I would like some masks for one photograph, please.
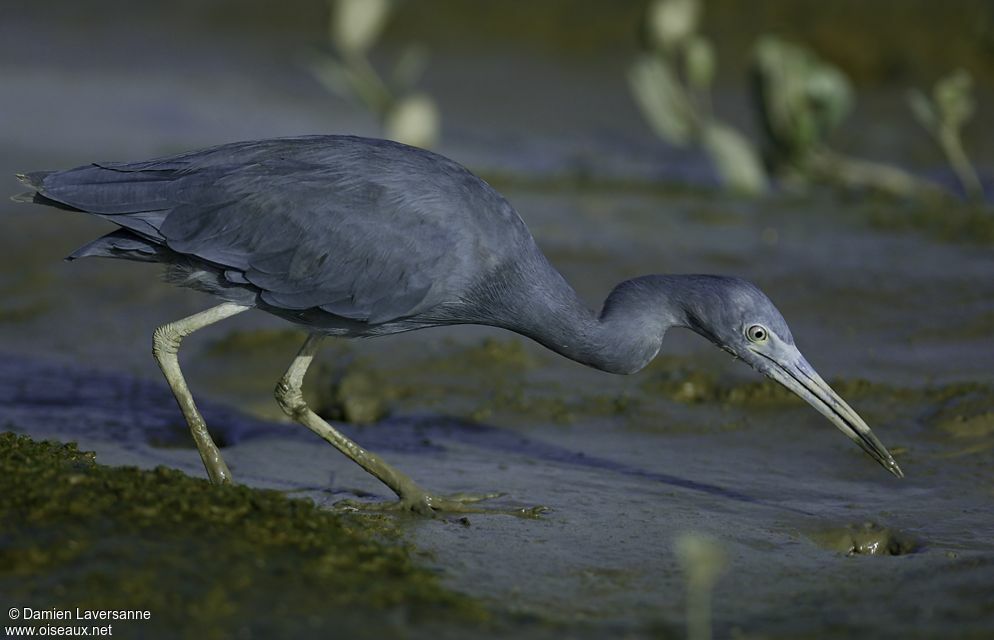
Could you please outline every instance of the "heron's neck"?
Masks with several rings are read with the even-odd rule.
[[[518,308],[523,322],[508,327],[577,362],[612,373],[629,374],[639,371],[657,355],[666,332],[670,327],[687,325],[679,276],[642,276],[617,285],[606,300],[599,316],[585,307],[571,287],[563,279],[554,292],[545,290],[524,300],[525,309]]]

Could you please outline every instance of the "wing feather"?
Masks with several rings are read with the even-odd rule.
[[[491,268],[517,243],[533,241],[514,210],[490,187],[457,164],[434,154],[389,142],[339,136],[325,136],[239,143],[148,162],[95,164],[68,171],[37,175],[37,188],[43,196],[72,207],[100,215],[181,255],[194,256],[221,268],[227,281],[256,287],[264,304],[288,309],[319,308],[349,319],[377,323],[414,315],[458,296],[483,269]]]

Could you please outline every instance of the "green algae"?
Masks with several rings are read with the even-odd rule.
[[[940,421],[937,426],[955,437],[974,438],[981,438],[991,436],[994,432],[994,411],[987,411],[987,412],[971,416],[957,415],[951,417],[951,419]]]
[[[667,408],[675,404],[718,406],[724,413],[713,425],[720,430],[739,429],[748,424],[742,417],[751,411],[779,411],[806,406],[802,400],[778,383],[766,378],[744,381],[693,367],[685,358],[662,355],[649,365],[638,382],[621,391],[607,392],[599,388],[569,386],[542,376],[542,359],[517,339],[500,340],[488,338],[474,344],[449,343],[444,350],[405,360],[402,365],[389,368],[365,359],[355,359],[339,370],[337,377],[312,390],[316,411],[327,418],[361,424],[376,422],[391,413],[442,409],[447,415],[477,421],[493,421],[512,426],[518,423],[572,424],[577,421],[597,418],[622,419],[628,427],[657,429],[662,423],[668,431],[682,431],[682,421]],[[874,424],[896,424],[907,421],[934,426],[937,422],[922,415],[970,393],[992,398],[994,390],[969,382],[938,386],[902,387],[855,378],[836,378],[829,382],[844,398],[858,403],[857,410]],[[990,417],[950,417],[944,431],[985,429]],[[894,446],[895,451],[908,453],[902,446]]]
[[[843,396],[858,402],[862,413],[872,421],[885,421],[893,425],[909,423],[924,431],[927,438],[915,448],[936,459],[981,454],[994,450],[994,387],[976,382],[962,382],[917,388],[893,386],[860,379],[837,379],[831,383]],[[891,452],[897,458],[909,457],[912,451],[904,446],[891,447]]]
[[[409,358],[394,366],[388,366],[357,355],[348,343],[341,340],[329,341],[305,379],[303,392],[308,404],[324,418],[356,424],[376,423],[399,408],[410,409],[434,408],[462,398],[463,402],[451,413],[466,417],[488,415],[499,405],[502,410],[527,413],[545,417],[566,415],[556,401],[534,400],[521,391],[520,376],[539,367],[540,359],[524,347],[521,340],[487,338],[472,344],[447,343],[441,352],[430,352]],[[202,368],[213,392],[237,398],[239,406],[265,419],[285,419],[271,398],[274,384],[303,342],[304,334],[296,330],[235,330],[208,346],[206,366]],[[233,373],[232,359],[237,359],[237,373]]]
[[[476,343],[465,345],[449,343],[449,348],[444,354],[432,355],[417,363],[416,368],[446,374],[467,375],[479,378],[483,377],[493,379],[512,373],[521,373],[536,368],[539,364],[539,359],[524,347],[523,341],[515,338],[497,339],[487,337]]]
[[[984,455],[994,451],[994,386],[968,381],[941,385],[903,386],[870,381],[858,378],[835,378],[828,382],[836,391],[856,408],[857,412],[886,438],[891,452],[903,464],[918,465],[927,461],[953,457]],[[769,379],[745,382],[724,379],[711,373],[676,364],[668,367],[665,362],[657,367],[651,365],[649,376],[640,386],[635,398],[638,409],[629,417],[629,425],[656,430],[661,422],[669,432],[700,431],[700,425],[687,428],[668,416],[666,421],[653,420],[653,396],[666,402],[699,407],[717,407],[720,411],[717,418],[711,413],[712,429],[733,430],[746,427],[753,421],[748,418],[750,414],[768,424],[779,424],[784,411],[804,408],[806,403],[785,388]],[[925,436],[912,447],[905,444],[917,432]]]
[[[946,398],[937,411],[930,417],[929,422],[934,434],[947,440],[952,450],[948,450],[943,454],[947,457],[954,457],[978,454],[994,450],[994,391],[980,389],[974,389]]]
[[[980,392],[993,393],[994,389],[980,383],[970,382],[959,382],[936,386],[912,387],[899,386],[867,380],[862,378],[834,378],[829,382],[839,393],[847,397],[869,398],[874,397],[894,402],[920,402],[930,404],[942,403],[969,394]]]
[[[405,409],[435,407],[446,404],[454,415],[479,419],[491,415],[497,407],[507,410],[546,416],[563,414],[563,409],[557,400],[545,402],[531,398],[520,379],[521,375],[538,366],[538,359],[524,348],[520,340],[487,338],[477,343],[466,345],[449,344],[446,351],[408,359],[398,366],[387,368],[366,359],[354,359],[331,375],[326,372],[323,379],[314,390],[316,412],[328,418],[359,424],[376,422],[401,406]],[[451,402],[460,398],[466,401],[452,409]]]
[[[723,381],[713,373],[687,367],[673,358],[657,357],[656,361],[647,369],[649,375],[640,385],[641,390],[646,393],[661,396],[673,401],[688,404],[715,403],[721,404],[775,406],[797,404],[801,402],[794,394],[774,381],[766,379],[741,383]]]
[[[330,420],[359,424],[375,424],[391,414],[439,411],[451,417],[510,426],[539,423],[568,425],[584,420],[605,418],[629,428],[673,431],[700,431],[701,425],[688,422],[674,405],[713,407],[708,423],[715,430],[739,430],[751,424],[748,415],[763,411],[763,423],[777,420],[772,414],[804,407],[803,401],[781,385],[767,378],[745,380],[700,369],[681,356],[658,356],[632,384],[608,392],[601,387],[568,385],[546,375],[546,359],[519,338],[497,339],[490,337],[471,343],[447,341],[439,348],[408,357],[392,367],[374,359],[357,358],[346,343],[327,362],[317,361],[305,384],[304,395],[317,413]],[[972,382],[917,387],[889,385],[857,378],[835,378],[829,383],[871,423],[888,430],[901,425],[919,425],[929,430],[941,456],[975,454],[994,448],[994,389]],[[269,410],[263,417],[278,416],[270,399],[271,361],[278,355],[284,361],[301,338],[295,330],[234,333],[211,346],[212,355],[253,353],[246,357],[257,365],[242,367],[242,371],[265,368],[264,385],[253,389],[253,397]],[[918,452],[891,441],[894,454],[912,463]],[[976,396],[977,408],[963,406],[962,398]],[[272,353],[263,367],[261,352]],[[253,406],[246,392],[246,406]],[[188,441],[184,432],[179,441]]]
[[[440,587],[438,577],[412,563],[410,549],[398,542],[398,532],[387,520],[350,517],[323,511],[308,501],[290,499],[277,492],[238,486],[215,486],[163,466],[150,471],[97,465],[94,454],[78,450],[77,445],[34,441],[24,436],[4,432],[0,437],[0,588],[6,602],[36,608],[138,609],[151,611],[151,621],[118,623],[145,637],[210,637],[310,635],[329,628],[351,637],[393,636],[408,625],[458,624],[479,626],[488,620],[488,613],[474,601]]]
[[[544,396],[526,388],[522,385],[502,385],[500,388],[483,397],[477,405],[466,417],[476,421],[483,421],[510,413],[533,420],[563,424],[571,423],[575,418],[575,413],[566,399],[558,396]]]
[[[630,394],[593,393],[563,385],[558,381],[528,375],[538,371],[543,363],[542,357],[526,348],[520,339],[500,340],[487,338],[476,344],[459,347],[444,355],[429,358],[415,364],[416,370],[437,375],[434,385],[426,386],[447,406],[453,395],[463,395],[470,401],[456,415],[475,420],[495,418],[570,424],[580,416],[608,416],[628,413],[636,403]]]
[[[723,380],[715,374],[687,366],[679,359],[661,356],[647,368],[648,378],[639,385],[642,391],[663,396],[671,400],[688,404],[709,402],[756,406],[802,405],[803,401],[783,386],[768,378],[745,382]],[[848,378],[836,377],[828,382],[844,398],[871,399],[892,403],[905,403],[914,402],[931,405],[942,404],[972,394],[981,394],[980,403],[986,406],[994,402],[994,390],[980,383],[962,382],[936,386],[907,387],[875,382],[860,378]]]
[[[492,418],[533,421],[557,424],[571,424],[581,418],[631,416],[638,405],[638,399],[627,393],[611,394],[574,392],[567,396],[560,388],[531,388],[523,382],[506,388],[497,393],[485,398],[468,417],[480,421]]]

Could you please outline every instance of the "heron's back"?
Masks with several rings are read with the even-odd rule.
[[[426,314],[443,305],[457,305],[493,275],[542,257],[524,223],[506,200],[479,178],[443,156],[392,142],[346,136],[312,136],[236,143],[138,163],[95,163],[66,171],[30,173],[24,179],[37,190],[34,201],[96,214],[123,228],[80,249],[72,257],[93,255],[200,265],[217,276],[221,285],[255,295],[258,306],[287,315],[327,314],[370,326]]]

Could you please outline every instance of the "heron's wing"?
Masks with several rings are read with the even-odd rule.
[[[284,309],[318,308],[347,318],[377,323],[416,313],[442,300],[446,282],[456,266],[455,237],[440,225],[441,219],[422,214],[409,199],[383,185],[369,180],[353,180],[331,168],[308,166],[290,167],[283,161],[278,167],[262,164],[233,170],[206,186],[193,181],[177,194],[182,203],[169,210],[158,230],[169,248],[225,267],[228,279],[236,283],[243,279],[261,290],[264,303]],[[436,297],[428,296],[437,283]]]
[[[394,153],[382,158],[382,150],[351,147],[339,152],[311,143],[303,153],[270,148],[226,148],[143,163],[94,165],[43,176],[37,188],[43,197],[102,216],[177,253],[193,256],[221,267],[230,281],[257,287],[265,304],[284,309],[321,309],[350,319],[378,323],[416,314],[457,295],[460,287],[492,258],[480,246],[482,234],[471,215],[460,222],[454,210],[462,204],[479,207],[479,180],[457,165],[432,154]],[[497,206],[520,222],[508,205],[487,187]],[[412,166],[429,162],[447,166]]]

